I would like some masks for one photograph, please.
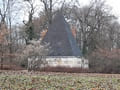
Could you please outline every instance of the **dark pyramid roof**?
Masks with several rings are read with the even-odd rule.
[[[69,26],[67,22],[66,22],[64,17],[59,11],[55,16],[53,20],[51,25],[49,25],[48,32],[47,31],[45,38],[44,36],[43,42],[50,43],[50,46],[52,51],[50,55],[51,56],[81,56],[80,49],[79,49],[73,36]]]

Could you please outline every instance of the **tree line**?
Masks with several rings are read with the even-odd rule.
[[[88,58],[90,65],[91,71],[96,72],[120,72],[119,68],[120,66],[119,61],[120,61],[119,57],[120,53],[120,25],[117,16],[113,14],[110,6],[106,4],[105,0],[91,0],[88,5],[81,6],[81,2],[80,4],[78,0],[72,0],[68,1],[62,0],[38,0],[39,4],[37,6],[35,0],[25,0],[21,1],[11,0],[1,0],[0,15],[0,50],[1,70],[3,67],[4,61],[17,62],[18,62],[23,66],[25,66],[27,62],[26,60],[26,56],[30,56],[31,54],[32,50],[29,50],[29,47],[33,47],[36,51],[34,51],[34,54],[39,55],[48,55],[46,54],[47,46],[45,49],[41,49],[41,47],[35,47],[40,49],[35,49],[34,44],[31,43],[31,41],[35,41],[37,45],[41,45],[36,42],[40,42],[42,37],[40,33],[43,32],[48,29],[48,25],[52,23],[52,19],[58,10],[60,10],[63,14],[65,18],[70,25],[71,29],[74,27],[76,31],[76,36],[75,38],[80,49],[84,57]],[[24,19],[24,15],[22,15],[23,9],[25,9],[26,8],[27,20],[22,20],[24,21],[19,22],[19,24],[15,23],[15,20],[17,20],[16,16],[20,16]],[[40,53],[37,53],[36,54],[37,50],[41,50]],[[25,51],[26,49],[26,53],[24,53]],[[30,55],[28,55],[28,51],[29,53]],[[114,62],[115,64],[112,63]]]

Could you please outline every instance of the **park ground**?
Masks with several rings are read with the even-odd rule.
[[[0,90],[120,90],[120,74],[103,74],[85,73],[62,73],[44,72],[28,72],[25,70],[21,71],[0,71]]]

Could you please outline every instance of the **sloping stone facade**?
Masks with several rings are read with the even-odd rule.
[[[81,54],[80,50],[77,45],[76,41],[73,35],[72,34],[72,33],[68,24],[65,20],[64,16],[59,12],[55,15],[55,16],[51,25],[49,25],[48,32],[47,31],[46,35],[43,40],[44,43],[49,43],[52,51],[49,55],[50,56],[81,56]]]

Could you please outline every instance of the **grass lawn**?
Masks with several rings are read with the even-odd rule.
[[[79,74],[61,73],[49,73],[41,72],[43,73],[37,72],[29,72],[12,71],[1,71],[0,74],[0,90],[120,90],[120,75],[118,74],[85,74]]]

